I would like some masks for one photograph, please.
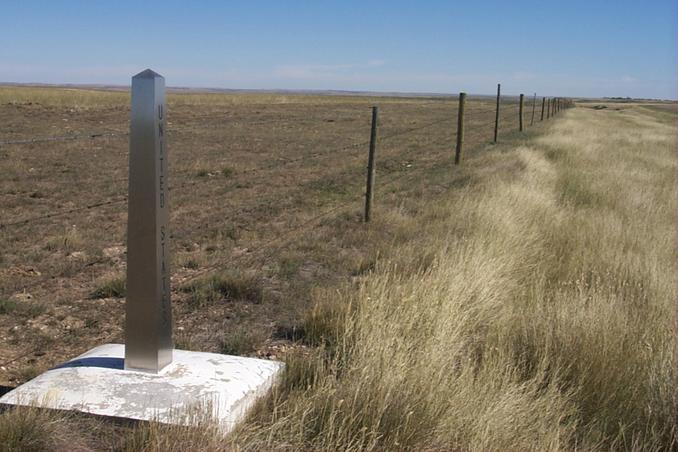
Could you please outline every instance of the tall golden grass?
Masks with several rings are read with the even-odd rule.
[[[277,394],[232,439],[234,445],[250,450],[286,447],[296,450],[536,450],[587,449],[667,450],[676,447],[676,256],[678,208],[676,129],[638,111],[598,112],[580,108],[569,112],[544,135],[526,143],[510,154],[492,154],[473,162],[473,183],[452,193],[444,204],[430,205],[416,217],[393,211],[389,220],[420,231],[417,239],[393,248],[357,289],[330,295],[310,317],[307,328],[323,338],[324,347],[314,361],[290,359],[288,377]]]

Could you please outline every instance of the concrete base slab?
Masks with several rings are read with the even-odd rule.
[[[155,420],[163,423],[189,425],[196,421],[195,411],[207,408],[213,420],[217,421],[225,432],[230,431],[259,397],[269,390],[283,369],[283,364],[279,362],[209,353],[173,350],[173,362],[156,374],[124,369],[124,344],[107,344],[95,348],[78,357],[42,374],[1,397],[0,404],[13,405],[30,405],[48,408],[79,411],[98,415],[139,420]]]

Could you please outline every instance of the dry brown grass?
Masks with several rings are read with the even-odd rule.
[[[438,164],[445,153],[432,151],[439,136],[433,133],[402,140],[390,150],[425,156],[421,172],[406,173],[398,185],[380,188],[378,214],[370,226],[361,226],[355,208],[322,220],[321,226],[306,233],[302,242],[265,256],[250,267],[266,270],[262,278],[271,297],[264,303],[230,302],[217,290],[218,302],[205,311],[214,318],[233,314],[242,326],[258,315],[273,318],[295,339],[283,382],[239,430],[225,440],[208,427],[188,431],[151,425],[130,430],[122,443],[130,450],[372,450],[663,450],[676,448],[676,232],[678,199],[675,125],[642,106],[618,110],[575,109],[536,133],[479,152],[459,168]],[[196,248],[179,228],[178,240],[187,252],[182,261],[201,252],[200,265],[210,265],[209,253],[227,256],[313,216],[306,210],[350,199],[349,193],[338,192],[343,173],[302,166],[289,174],[302,188],[298,195],[290,190],[284,204],[268,204],[266,230],[244,227],[236,237],[220,215]],[[405,124],[418,114],[433,114],[431,105],[395,105],[391,113]],[[271,193],[237,173],[233,174],[239,187],[237,201]],[[180,201],[178,211],[200,217],[200,210]],[[283,181],[272,180],[272,192],[290,189]],[[283,134],[272,133],[281,149],[287,145]],[[402,174],[386,164],[382,177]],[[292,294],[304,294],[304,303],[289,302]],[[254,209],[246,212],[259,222],[264,214]],[[281,313],[295,311],[289,326]],[[336,159],[329,166],[335,171],[343,159]],[[203,345],[200,336],[185,339]],[[216,335],[214,348],[225,343]],[[322,280],[326,289],[312,287]]]
[[[169,142],[171,155],[173,295],[177,334],[185,344],[207,351],[219,351],[229,339],[212,333],[220,330],[237,338],[240,329],[252,330],[266,339],[254,353],[264,357],[292,344],[275,331],[295,329],[312,303],[311,292],[315,286],[331,286],[351,277],[359,263],[376,253],[379,235],[365,230],[360,218],[371,104],[381,106],[381,137],[377,160],[378,196],[375,214],[399,200],[390,193],[402,191],[410,176],[432,178],[417,195],[426,196],[447,179],[454,139],[456,104],[454,99],[254,94],[188,94],[169,95]],[[4,88],[0,88],[1,142],[35,137],[80,136],[95,132],[123,133],[119,135],[80,140],[0,145],[0,222],[4,224],[108,201],[112,204],[0,229],[0,301],[27,292],[35,305],[47,306],[47,312],[29,323],[20,315],[0,315],[0,364],[12,360],[0,374],[0,384],[18,384],[15,371],[39,361],[50,367],[103,341],[122,341],[123,282],[113,276],[125,274],[125,245],[127,170],[128,93],[48,88]],[[182,287],[220,273],[221,269],[257,280],[261,297],[213,296],[205,304]],[[491,138],[493,113],[477,113],[493,104],[486,99],[469,99],[469,150]],[[309,233],[308,227],[288,237],[301,239],[289,245],[260,251],[261,247],[310,222],[318,227]],[[39,334],[49,336],[58,347],[46,355],[35,356]],[[518,125],[514,104],[502,120],[502,133],[507,137]],[[443,120],[436,125],[391,138],[387,135]],[[348,204],[322,221],[313,220],[316,214]],[[87,324],[73,335],[71,324]]]

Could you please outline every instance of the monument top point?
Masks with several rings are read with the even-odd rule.
[[[158,77],[162,78],[163,77],[159,74],[150,69],[147,69],[133,76],[133,78],[158,78]]]

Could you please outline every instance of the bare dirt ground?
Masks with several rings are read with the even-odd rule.
[[[371,268],[379,242],[397,240],[397,233],[379,219],[379,205],[398,205],[402,196],[424,198],[451,184],[465,184],[464,169],[453,165],[458,103],[455,98],[416,98],[301,96],[242,94],[172,94],[168,102],[170,166],[174,333],[177,348],[277,358],[295,344],[298,322],[312,306],[315,290],[326,290]],[[0,215],[0,385],[17,385],[44,370],[101,343],[123,341],[129,95],[125,93],[12,87],[0,89]],[[493,139],[494,99],[470,97],[467,102],[465,156],[470,158]],[[367,226],[361,222],[371,105],[380,106],[375,222]],[[517,98],[502,99],[500,139],[516,137],[518,125]],[[525,124],[529,131],[532,109],[530,98],[525,107]],[[541,127],[539,102],[533,124]]]

